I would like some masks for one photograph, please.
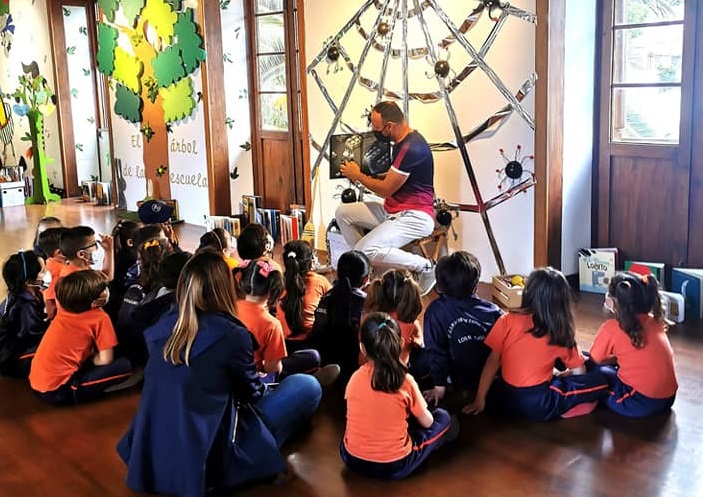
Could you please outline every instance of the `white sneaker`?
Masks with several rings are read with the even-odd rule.
[[[336,380],[340,374],[341,370],[340,366],[336,364],[329,364],[322,367],[315,372],[314,375],[322,387],[328,386],[333,384]]]
[[[436,283],[435,269],[433,265],[428,269],[415,273],[415,278],[420,288],[420,293],[422,297],[423,297],[430,293],[434,287]]]

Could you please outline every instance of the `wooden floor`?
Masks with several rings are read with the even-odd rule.
[[[680,389],[672,414],[639,421],[623,419],[601,409],[587,417],[539,424],[506,422],[483,415],[461,418],[462,433],[457,441],[435,453],[418,473],[404,481],[391,483],[368,480],[344,469],[337,451],[344,424],[344,414],[341,391],[326,391],[320,410],[313,419],[312,428],[284,448],[294,475],[288,483],[277,486],[265,483],[239,490],[234,495],[246,497],[348,497],[436,497],[453,496],[492,497],[529,496],[614,497],[703,497],[703,324],[697,323],[674,327],[669,334],[675,350]],[[114,450],[115,444],[126,429],[137,406],[140,395],[135,390],[90,405],[61,409],[47,407],[34,398],[24,382],[0,378],[0,497],[62,497],[135,496],[124,484],[125,469]],[[109,230],[115,219],[114,210],[68,202],[60,206],[0,209],[0,259],[20,248],[30,248],[36,221],[43,215],[57,215],[68,225],[83,223],[94,226],[97,231]],[[599,324],[603,321],[600,295],[582,295],[578,307],[579,344],[587,349]],[[182,246],[193,249],[202,229],[185,226],[181,228]]]

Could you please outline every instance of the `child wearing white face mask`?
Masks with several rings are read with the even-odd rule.
[[[102,308],[109,299],[108,281],[104,273],[91,270],[79,270],[67,275],[59,280],[56,291],[59,308],[56,318],[52,321],[40,343],[32,362],[29,377],[31,387],[40,399],[55,405],[78,403],[98,397],[124,383],[132,374],[130,361],[125,358],[115,359],[113,349],[118,343],[111,321]]]
[[[53,319],[57,311],[55,287],[60,279],[74,272],[92,269],[96,262],[96,256],[100,246],[104,252],[102,271],[110,282],[113,278],[114,274],[113,239],[108,235],[101,235],[101,241],[96,241],[95,233],[92,228],[85,226],[78,226],[67,230],[62,234],[59,247],[67,262],[62,268],[58,278],[54,279],[45,293],[44,297],[48,318]]]
[[[23,378],[27,378],[34,353],[48,325],[40,291],[43,284],[43,277],[46,273],[43,260],[34,253],[21,251],[10,256],[3,266],[3,278],[10,294],[0,305],[0,374]]]

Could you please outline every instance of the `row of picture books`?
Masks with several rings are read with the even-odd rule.
[[[644,275],[653,274],[659,282],[661,290],[660,294],[670,317],[677,322],[681,322],[686,317],[697,319],[703,319],[703,306],[701,302],[703,295],[703,269],[672,267],[669,278],[666,265],[660,262],[654,262],[626,260],[621,267],[625,270]],[[592,248],[579,250],[579,289],[584,292],[607,293],[609,282],[619,267],[618,252],[617,248]]]
[[[234,237],[238,237],[242,229],[251,223],[257,223],[263,225],[272,236],[274,240],[284,245],[289,241],[300,239],[305,223],[305,206],[291,203],[289,214],[284,214],[279,209],[265,208],[261,206],[261,197],[254,195],[243,195],[239,215],[229,216],[205,216],[206,229],[210,230],[220,227],[227,231]]]

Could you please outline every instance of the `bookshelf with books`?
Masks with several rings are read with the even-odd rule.
[[[205,218],[206,230],[209,231],[219,227],[230,233],[233,237],[237,238],[241,231],[241,222],[239,217],[221,216],[206,215]]]

